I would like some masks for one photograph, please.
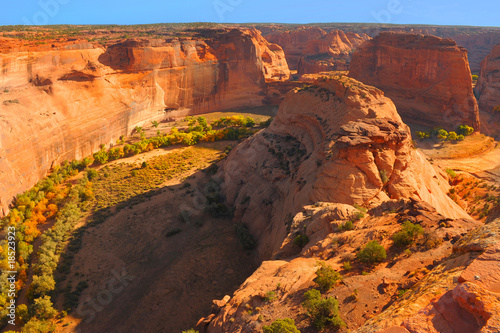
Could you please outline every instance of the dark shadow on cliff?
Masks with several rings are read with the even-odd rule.
[[[210,204],[218,200],[212,200],[216,187],[210,179],[213,167],[194,174],[180,184],[168,186],[137,195],[110,208],[100,210],[93,213],[87,224],[76,231],[60,263],[57,276],[59,294],[57,304],[60,311],[68,307],[74,308],[71,315],[83,321],[74,329],[78,332],[178,332],[194,327],[198,319],[209,314],[213,299],[221,299],[226,295],[231,295],[258,266],[255,254],[242,248],[236,235],[234,222],[224,209]]]

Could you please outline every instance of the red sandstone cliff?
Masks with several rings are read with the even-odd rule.
[[[391,199],[412,198],[428,202],[444,215],[450,217],[465,217],[469,216],[447,196],[448,186],[440,173],[434,169],[420,153],[412,148],[410,129],[402,122],[393,103],[378,89],[346,77],[324,78],[309,87],[291,91],[281,105],[277,115],[269,128],[255,135],[234,149],[217,175],[222,178],[228,203],[236,208],[235,216],[240,221],[248,225],[250,231],[260,239],[259,252],[265,258],[275,254],[287,233],[287,223],[291,223],[292,217],[306,205],[319,201],[371,206]]]
[[[476,95],[480,109],[485,111],[492,112],[495,107],[500,106],[500,44],[498,44],[486,58],[482,62],[480,75],[475,90]]]
[[[266,39],[281,46],[285,53],[290,69],[297,69],[299,75],[310,73],[317,73],[322,71],[341,70],[347,70],[351,54],[354,48],[370,38],[364,33],[359,34],[352,32],[345,32],[341,30],[334,30],[327,32],[317,27],[310,27],[297,30],[275,33],[267,35]]]
[[[450,39],[442,39],[437,37],[412,34],[383,33],[373,39],[362,44],[353,54],[349,75],[356,79],[379,88],[394,102],[403,120],[428,126],[442,126],[454,130],[458,125],[466,124],[479,130],[479,116],[477,103],[472,90],[472,80],[467,58],[467,51]]]
[[[200,37],[165,40],[134,39],[103,47],[99,45],[76,41],[56,44],[27,47],[16,41],[3,38],[0,59],[2,70],[0,78],[0,214],[5,211],[12,197],[36,183],[53,165],[65,160],[79,159],[97,150],[100,144],[114,143],[121,135],[129,134],[134,127],[147,121],[177,114],[193,114],[233,108],[262,105],[267,88],[266,82],[287,80],[290,74],[283,52],[279,46],[268,43],[257,30],[200,30]]]

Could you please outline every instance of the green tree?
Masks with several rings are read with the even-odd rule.
[[[307,309],[308,314],[311,319],[313,326],[320,331],[327,327],[330,327],[334,329],[338,329],[346,325],[339,315],[338,301],[332,297],[325,298],[327,299],[322,298],[320,291],[316,289],[308,290],[304,295],[305,301],[302,303],[303,307]]]
[[[413,243],[421,234],[422,236],[424,232],[423,227],[417,224],[414,224],[407,220],[403,223],[401,231],[393,235],[392,238],[396,246],[404,247],[409,245]]]
[[[158,128],[159,124],[159,122],[155,120],[156,121],[152,121],[151,123],[154,128]]]
[[[41,320],[47,320],[53,318],[57,315],[57,311],[53,307],[53,305],[49,296],[45,295],[45,296],[35,299],[33,303],[29,309],[30,315],[37,318]]]
[[[438,133],[437,134],[437,138],[442,141],[444,141],[448,138],[448,134],[449,135],[447,131],[443,129],[439,129]]]
[[[34,274],[32,284],[31,283],[29,293],[32,299],[40,296],[44,296],[55,288],[55,282],[54,278],[50,275],[43,275],[39,276]]]
[[[199,125],[200,125],[204,128],[206,128],[208,126],[207,119],[204,117],[201,116],[197,118],[197,121]]]
[[[313,281],[320,287],[321,291],[325,292],[331,289],[337,282],[342,280],[342,275],[333,269],[330,265],[327,265],[323,262],[319,262],[320,268],[316,272],[316,277]]]
[[[466,125],[460,125],[457,130],[456,132],[457,134],[466,136],[470,135],[474,132],[474,128]]]
[[[375,239],[366,244],[357,254],[357,258],[361,261],[367,263],[371,263],[380,262],[386,259],[387,256],[384,247],[379,244]]]
[[[452,131],[453,132],[449,132],[448,135],[448,140],[452,141],[456,141],[458,140],[458,136],[457,133]]]
[[[269,326],[263,326],[263,332],[266,333],[300,333],[295,324],[294,320],[289,318],[284,318],[286,319],[278,319],[275,321]]]

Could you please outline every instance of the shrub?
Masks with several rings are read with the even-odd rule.
[[[396,246],[403,247],[407,246],[411,244],[421,235],[424,233],[423,227],[417,224],[414,224],[407,220],[403,223],[401,231],[393,235],[392,238]]]
[[[293,244],[301,248],[303,248],[309,241],[309,240],[308,236],[304,235],[298,235],[294,238],[293,243]]]
[[[442,141],[448,140],[447,139],[449,134],[446,130],[442,129],[439,129],[437,133],[437,138]]]
[[[195,329],[192,328],[186,331],[182,331],[182,333],[198,333],[200,332],[195,330]]]
[[[269,326],[263,326],[263,332],[266,333],[300,333],[300,332],[295,325],[294,319],[286,318],[284,319],[278,319],[275,321]]]
[[[384,260],[387,256],[384,247],[379,244],[375,239],[366,244],[364,248],[357,253],[357,257],[360,261],[371,264],[376,262],[380,262]]]
[[[89,169],[88,171],[87,169],[87,177],[89,181],[91,181],[97,178],[98,177],[98,173],[97,170],[93,169]]]
[[[277,299],[276,292],[274,291],[268,291],[265,296],[264,299],[265,301],[270,302],[271,302]]]
[[[34,298],[45,295],[49,292],[55,289],[55,282],[52,276],[50,275],[43,275],[39,276],[34,274],[32,283],[31,283],[29,292],[30,298]]]
[[[343,268],[348,271],[352,269],[352,265],[351,265],[350,261],[347,261],[343,263]]]
[[[334,270],[331,266],[324,263],[320,261],[320,268],[316,272],[316,277],[313,281],[320,287],[321,291],[325,292],[331,289],[337,282],[342,280],[341,274]]]
[[[457,130],[456,133],[460,135],[466,136],[470,135],[474,132],[474,128],[466,125],[460,125]]]
[[[338,226],[339,230],[343,232],[345,231],[352,230],[354,229],[354,225],[352,221],[350,220],[343,223]]]
[[[381,170],[379,171],[380,177],[381,179],[383,184],[386,184],[389,180],[389,176],[388,178],[386,170]]]
[[[496,106],[493,110],[494,113],[500,113],[500,105]]]
[[[454,178],[457,176],[455,171],[451,169],[447,168],[446,170],[445,168],[445,172],[449,175],[448,176],[453,179]]]
[[[452,141],[456,141],[458,140],[458,136],[456,132],[449,132],[448,135],[448,140]]]
[[[152,121],[151,123],[154,128],[158,128],[159,124],[159,122],[155,120],[156,121]]]
[[[427,132],[423,132],[417,131],[416,134],[418,138],[422,140],[426,139],[430,137],[430,134]]]
[[[50,333],[55,332],[56,326],[49,321],[42,320],[37,320],[36,318],[32,318],[22,329],[21,332],[24,333]]]
[[[109,156],[107,152],[103,149],[102,149],[98,152],[93,154],[93,157],[95,161],[99,164],[104,164],[108,162]]]
[[[338,301],[332,297],[325,299],[322,298],[319,290],[313,289],[306,292],[304,295],[305,300],[302,304],[306,309],[314,327],[319,330],[322,330],[327,327],[331,327],[333,329],[338,329],[346,325],[339,316]]]
[[[53,307],[53,305],[49,296],[43,296],[43,297],[35,299],[29,310],[31,316],[37,318],[41,320],[47,320],[53,318],[57,315],[57,311]]]
[[[204,128],[206,128],[208,126],[207,119],[204,117],[201,116],[197,118],[197,120],[198,124]]]
[[[251,234],[246,225],[242,224],[236,224],[235,228],[237,236],[242,247],[246,250],[251,250],[255,248],[256,244],[256,242],[254,238]]]

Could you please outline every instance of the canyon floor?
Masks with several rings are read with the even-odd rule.
[[[68,279],[76,282],[87,281],[89,285],[80,298],[80,307],[75,316],[69,316],[60,324],[58,332],[177,332],[192,327],[198,318],[202,317],[210,307],[212,300],[233,292],[254,271],[258,264],[252,252],[243,251],[234,232],[234,224],[230,218],[215,218],[203,213],[203,206],[195,220],[184,221],[179,217],[184,209],[200,209],[196,202],[199,193],[203,193],[207,178],[206,173],[195,169],[165,183],[161,193],[153,196],[146,202],[135,205],[112,216],[104,223],[91,229],[84,235],[82,247],[76,256]],[[116,274],[125,272],[130,277],[122,291],[94,307],[86,302],[99,302],[109,289],[108,284]],[[158,150],[114,163],[136,163],[148,160],[156,156],[190,148],[177,148],[166,151]],[[222,142],[206,145],[216,150],[222,150],[229,142]],[[63,301],[61,296],[58,304],[62,306]]]

